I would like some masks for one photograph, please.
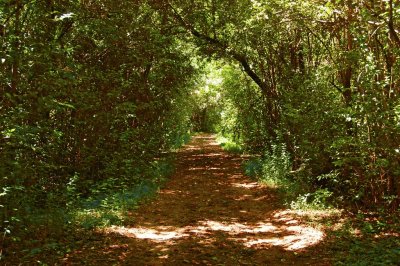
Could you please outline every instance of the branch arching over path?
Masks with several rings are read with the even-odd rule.
[[[220,40],[215,37],[211,37],[206,35],[195,29],[193,25],[184,19],[184,18],[176,9],[171,3],[167,2],[167,6],[171,11],[174,17],[182,27],[183,27],[195,37],[207,43],[208,44],[212,45],[218,50],[237,61],[243,68],[246,74],[256,83],[263,93],[267,95],[267,85],[257,73],[253,70],[248,61],[245,55],[234,50],[232,47]]]

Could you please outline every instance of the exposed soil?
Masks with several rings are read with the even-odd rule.
[[[178,153],[177,168],[175,173],[166,184],[155,199],[140,206],[132,216],[134,222],[124,227],[113,227],[101,232],[79,250],[65,257],[61,263],[65,265],[331,265],[331,261],[324,247],[324,233],[304,224],[284,210],[277,199],[274,190],[262,186],[242,174],[241,164],[243,160],[240,156],[226,153],[219,146],[212,135],[198,135]]]

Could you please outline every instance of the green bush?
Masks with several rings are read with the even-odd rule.
[[[221,135],[220,134],[217,138],[217,141],[225,151],[233,153],[242,153],[243,151],[243,149],[241,145],[233,141],[228,137],[225,137]]]
[[[288,153],[284,144],[273,144],[270,151],[265,151],[262,161],[262,167],[261,176],[259,177],[260,181],[269,185],[274,186],[279,186],[286,182],[289,177],[291,169],[291,161],[289,153]]]
[[[260,158],[253,158],[248,160],[244,163],[244,167],[245,173],[246,175],[254,178],[258,178],[262,173],[262,159]]]
[[[329,200],[331,197],[333,193],[331,192],[327,189],[318,189],[314,192],[311,192],[300,195],[293,201],[290,203],[291,208],[296,209],[315,209],[313,210],[322,209],[326,209],[329,205]]]

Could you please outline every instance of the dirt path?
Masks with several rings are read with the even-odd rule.
[[[281,208],[272,191],[243,176],[241,166],[242,160],[240,156],[228,154],[220,149],[212,135],[200,135],[193,138],[192,142],[184,147],[179,153],[176,173],[152,202],[143,205],[133,214],[134,223],[125,227],[113,227],[101,233],[99,238],[93,240],[97,244],[89,243],[82,249],[64,259],[64,263],[68,265],[82,264],[87,265],[330,265],[330,261],[323,254],[321,244],[324,240],[324,233],[307,226],[290,216]]]

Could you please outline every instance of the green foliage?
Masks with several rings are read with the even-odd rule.
[[[244,170],[246,175],[251,177],[256,178],[261,175],[262,171],[262,160],[259,158],[254,158],[247,160],[244,164]]]
[[[268,183],[283,187],[298,198],[295,204],[323,205],[332,200],[357,208],[397,210],[400,202],[399,162],[400,136],[400,71],[399,2],[387,1],[379,5],[361,1],[241,1],[154,1],[0,1],[0,226],[6,242],[24,235],[31,218],[54,209],[73,208],[75,202],[92,197],[99,197],[110,190],[123,190],[151,180],[161,166],[148,165],[184,143],[192,130],[217,132],[230,138],[224,148],[237,151],[242,150],[261,157],[249,163],[246,171]],[[204,61],[201,57],[211,59],[213,63]]]
[[[244,165],[244,170],[247,175],[258,179],[262,183],[270,187],[275,188],[282,194],[282,198],[288,203],[299,195],[299,193],[304,192],[306,188],[301,186],[301,184],[298,180],[294,179],[291,172],[292,162],[289,154],[286,149],[284,144],[272,145],[271,150],[266,151],[263,156],[248,160]]]
[[[220,136],[217,137],[217,141],[225,151],[233,153],[237,153],[239,154],[243,152],[243,149],[240,144],[239,144],[235,142],[230,139],[220,135]]]
[[[220,83],[223,81],[220,75],[221,71],[218,63],[209,63],[204,66],[203,75],[199,79],[194,90],[191,95],[192,105],[193,106],[192,110],[193,114],[191,120],[192,127],[195,132],[216,132],[220,124],[222,107],[221,104],[221,100]]]
[[[248,150],[252,153],[261,154],[269,144],[268,139],[268,133],[261,129],[268,127],[264,118],[262,98],[259,91],[243,74],[237,67],[229,66],[225,66],[222,71],[223,80],[222,87],[223,102],[222,103],[223,108],[221,114],[221,122],[219,129],[222,135],[231,137],[236,142],[241,143],[244,150]]]
[[[287,151],[285,145],[281,144],[273,144],[270,151],[267,150],[264,154],[263,158],[261,174],[260,178],[261,182],[265,183],[272,186],[278,185],[282,182],[288,178],[291,170],[291,161],[290,156]]]
[[[314,192],[310,192],[305,194],[300,195],[293,201],[290,203],[291,208],[296,209],[304,210],[311,209],[313,210],[324,209],[328,208],[330,205],[330,200],[332,196],[333,193],[331,192],[327,189],[319,189]]]
[[[284,190],[286,189],[286,185],[290,183],[291,159],[286,149],[284,144],[275,144],[271,146],[271,150],[265,150],[264,155],[259,158],[251,159],[245,163],[244,167],[245,169],[245,173],[250,176],[255,177],[265,184],[272,187],[280,188]]]
[[[102,222],[91,224],[108,224],[120,221],[120,214],[138,199],[132,189],[147,182],[153,182],[158,185],[169,170],[169,163],[162,163],[170,150],[179,147],[188,136],[192,106],[188,103],[188,96],[193,87],[193,76],[198,70],[188,57],[192,56],[193,47],[174,37],[158,12],[145,1],[136,1],[131,3],[97,2],[70,2],[17,1],[10,3],[0,2],[0,70],[0,134],[0,227],[5,236],[2,247],[4,257],[15,239],[42,238],[62,230],[65,221],[71,221],[69,212],[79,212],[78,206],[87,199],[100,199],[111,211],[93,210]],[[47,223],[49,228],[43,236],[34,227],[40,228]]]
[[[29,206],[24,201],[24,207],[31,207],[22,216],[20,211],[18,218],[12,219],[6,237],[6,243],[10,245],[16,244],[25,248],[22,252],[24,256],[21,261],[30,261],[30,258],[44,252],[48,253],[51,251],[57,253],[62,252],[63,248],[63,243],[57,243],[58,239],[67,238],[71,232],[82,230],[91,230],[100,227],[105,227],[113,225],[123,225],[130,221],[130,212],[135,210],[139,204],[149,198],[153,197],[165,180],[173,171],[173,165],[170,159],[155,161],[140,170],[142,176],[134,180],[143,180],[139,183],[126,183],[116,178],[110,178],[97,183],[93,185],[89,192],[89,196],[83,197],[77,191],[75,185],[80,178],[76,175],[71,178],[67,188],[68,201],[66,207],[60,206],[58,202],[47,203],[47,209]],[[7,260],[7,248],[3,259]]]
[[[277,189],[282,194],[282,198],[291,208],[304,210],[311,209],[325,209],[331,206],[333,193],[325,188],[316,189],[316,190],[312,192],[312,187],[308,186],[302,177],[299,171],[295,172],[291,171],[292,167],[292,162],[289,154],[284,144],[280,144],[271,146],[271,151],[266,151],[263,157],[250,159],[245,163],[244,167],[246,175],[256,178],[262,183]],[[334,173],[323,175],[318,177],[319,180],[328,179],[334,179],[338,175]]]
[[[140,176],[131,180],[131,183],[115,178],[109,178],[92,186],[89,197],[81,198],[76,198],[73,202],[72,208],[70,208],[70,222],[76,226],[88,229],[92,229],[96,227],[101,227],[119,224],[123,224],[127,216],[128,212],[135,210],[140,202],[154,195],[165,180],[173,171],[171,160],[159,160],[153,162],[149,165],[140,169]],[[132,180],[141,180],[134,184]]]
[[[346,223],[341,229],[334,233],[339,238],[335,244],[335,250],[337,250],[336,265],[384,265],[386,266],[397,265],[400,258],[400,243],[398,237],[391,235],[391,233],[383,233],[398,229],[386,227],[388,226],[386,225],[382,228],[382,222],[378,221],[374,222],[368,221],[364,215],[358,215],[354,221]],[[356,231],[361,231],[363,235],[355,235]]]
[[[219,110],[221,122],[217,129],[223,134],[233,136],[234,141],[241,143],[246,151],[260,155],[267,149],[277,144],[277,136],[282,136],[278,141],[284,143],[293,162],[293,171],[298,174],[299,183],[308,187],[313,191],[328,189],[340,203],[350,204],[354,207],[383,208],[390,209],[397,208],[400,201],[398,174],[400,166],[398,158],[399,140],[398,114],[399,96],[399,54],[400,40],[396,31],[399,4],[390,1],[383,5],[371,5],[364,3],[337,2],[317,3],[306,1],[275,0],[271,1],[234,2],[227,6],[206,1],[187,4],[182,1],[173,1],[170,6],[172,15],[177,21],[178,25],[190,34],[202,54],[224,60],[232,65],[223,67],[220,74],[223,79],[219,91],[222,96]],[[338,173],[334,179],[320,179],[331,172]]]
[[[363,241],[356,241],[350,248],[347,254],[338,259],[337,265],[358,265],[356,266],[369,265],[392,266],[397,265],[400,258],[400,250],[398,247],[400,243],[393,239],[376,242],[377,241],[372,241],[372,243],[368,243]]]
[[[119,190],[115,190],[115,187],[110,184],[104,184],[93,191],[93,195],[86,199],[82,199],[76,202],[77,206],[82,206],[77,208],[73,208],[70,214],[71,218],[70,222],[75,226],[84,228],[85,229],[92,229],[98,227],[104,227],[114,225],[122,225],[126,221],[128,212],[136,209],[140,201],[142,201],[147,198],[153,196],[159,187],[159,183],[152,181],[143,182],[132,187]],[[110,191],[107,187],[113,187],[115,191]],[[161,175],[157,171],[153,174]]]

